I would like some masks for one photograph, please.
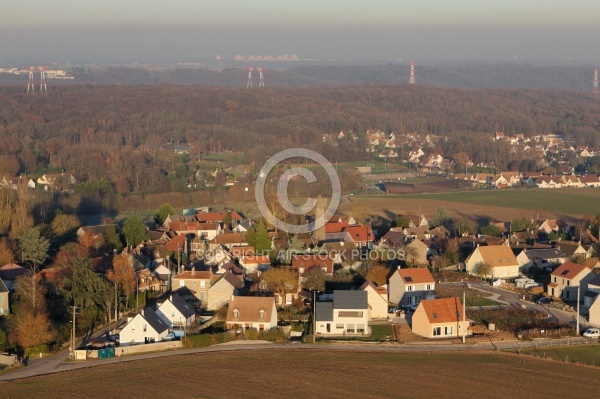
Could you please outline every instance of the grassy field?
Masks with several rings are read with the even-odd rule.
[[[431,214],[439,207],[444,207],[450,212],[451,216],[456,218],[469,217],[485,225],[489,220],[500,221],[508,221],[518,217],[529,216],[542,218],[563,218],[570,222],[575,222],[583,216],[594,215],[600,212],[600,189],[547,189],[486,190],[437,194],[395,195],[363,196],[358,193],[352,197],[352,203],[341,205],[340,210],[344,212],[348,212],[357,207],[366,207],[373,210],[375,214],[387,219],[395,218],[395,214],[416,213],[419,209],[427,215]]]
[[[566,364],[548,360],[495,352],[462,353],[452,352],[401,352],[393,353],[333,352],[324,348],[318,351],[302,350],[239,352],[187,355],[110,365],[11,382],[0,383],[0,396],[26,398],[145,398],[274,398],[421,398],[442,397],[446,398],[473,397],[497,398],[516,397],[551,397],[559,393],[564,397],[588,397],[593,390],[591,386],[600,379],[600,370],[590,367]],[[398,376],[406,376],[405,383],[398,383]]]
[[[519,353],[545,358],[568,362],[572,362],[598,366],[600,366],[600,344],[598,344],[596,339],[596,344],[575,346],[551,347],[546,347],[534,349],[521,349]]]

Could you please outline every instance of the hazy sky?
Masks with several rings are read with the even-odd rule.
[[[229,60],[236,54],[297,54],[301,58],[331,58],[404,60],[415,59],[440,60],[457,58],[479,60],[539,59],[558,60],[566,59],[600,61],[599,45],[600,35],[600,0],[419,0],[307,0],[297,1],[275,0],[252,1],[244,0],[109,0],[97,1],[73,0],[29,1],[1,0],[0,5],[0,60],[39,57],[55,60],[100,61],[136,60],[142,62],[158,60],[189,61],[212,59],[218,54]]]

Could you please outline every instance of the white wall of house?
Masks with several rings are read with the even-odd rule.
[[[365,289],[368,293],[369,315],[369,320],[380,318],[387,318],[388,305],[387,298],[382,297],[380,294],[369,285]]]
[[[137,314],[134,318],[129,321],[123,328],[120,333],[120,345],[143,344],[148,340],[146,339],[158,342],[168,335],[168,329],[161,333],[156,332],[141,314]]]
[[[187,315],[182,314],[174,305],[170,300],[166,300],[157,308],[156,313],[167,325],[170,330],[174,326],[178,327],[181,326],[186,327],[190,325],[194,322],[195,314],[194,310],[190,308]]]
[[[333,309],[333,321],[317,322],[316,332],[324,336],[331,335],[329,336],[352,335],[366,335],[369,333],[368,326],[368,309]]]
[[[433,291],[435,291],[435,282],[418,284],[406,284],[402,278],[398,273],[394,273],[389,279],[388,288],[388,299],[390,303],[401,305],[407,305],[418,304],[423,299],[434,299],[435,295]]]
[[[231,297],[235,292],[235,288],[224,279],[220,279],[214,284],[209,288],[208,293],[207,306],[207,310],[212,311],[217,310],[228,303]]]

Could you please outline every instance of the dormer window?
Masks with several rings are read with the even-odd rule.
[[[259,311],[259,315],[260,319],[264,319],[265,311],[264,309],[260,309]]]
[[[236,307],[233,311],[233,316],[234,318],[238,318],[239,316],[239,311]]]
[[[299,271],[302,275],[304,273],[304,269],[302,266],[300,269],[299,267]]]

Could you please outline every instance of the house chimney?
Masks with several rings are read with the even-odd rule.
[[[169,298],[172,303],[173,299],[173,294],[170,294],[169,297]]]
[[[140,312],[141,315],[144,316],[145,316],[144,311],[146,309],[142,309]]]

